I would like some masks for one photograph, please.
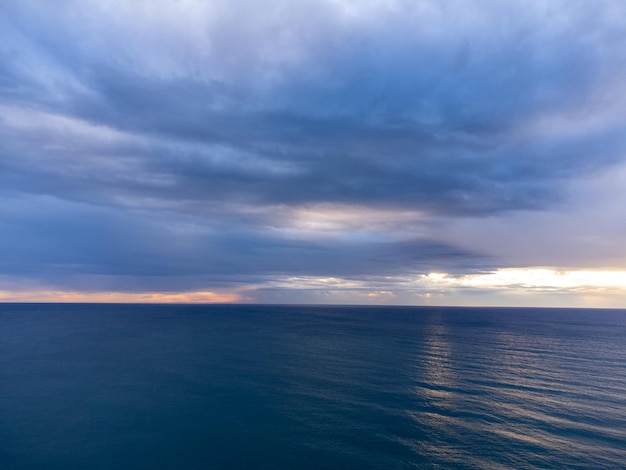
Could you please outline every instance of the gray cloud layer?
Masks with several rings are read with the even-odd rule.
[[[0,7],[0,202],[2,249],[0,272],[66,288],[133,290],[184,290],[260,282],[281,275],[341,276],[400,275],[438,269],[468,272],[507,262],[435,237],[434,225],[460,217],[480,220],[522,210],[546,210],[564,200],[563,187],[571,180],[624,163],[626,144],[623,77],[626,71],[625,7],[622,1],[576,2],[348,2],[319,1],[286,2],[208,2],[4,1]],[[367,208],[357,226],[327,229],[295,227],[294,220],[309,209],[321,208],[347,213]],[[369,229],[368,218],[396,214],[394,229]]]

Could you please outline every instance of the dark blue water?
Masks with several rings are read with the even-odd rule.
[[[581,469],[626,468],[626,311],[584,310],[232,306],[0,305],[0,469],[17,469],[387,468]]]

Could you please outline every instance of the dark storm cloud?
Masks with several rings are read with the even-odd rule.
[[[289,24],[290,15],[313,4],[289,7],[276,3],[283,13],[278,20],[305,57],[293,65],[265,63],[253,53],[271,40],[246,31],[259,24],[241,9],[242,17],[225,16],[239,32],[224,38],[227,24],[209,33],[206,47],[222,42],[226,51],[217,50],[215,60],[158,65],[152,74],[140,67],[145,55],[159,58],[160,51],[134,38],[141,32],[141,17],[120,27],[113,14],[100,19],[87,15],[88,10],[70,2],[65,9],[50,11],[55,22],[36,9],[16,8],[13,43],[31,50],[31,59],[4,73],[9,77],[3,96],[53,112],[58,112],[145,138],[150,148],[141,156],[140,172],[170,175],[177,183],[172,191],[161,192],[159,197],[194,198],[236,197],[268,203],[337,202],[412,206],[440,213],[487,212],[523,208],[538,208],[557,194],[553,181],[587,169],[589,161],[607,165],[625,149],[623,139],[615,139],[609,149],[600,149],[606,128],[582,137],[569,135],[544,140],[522,135],[524,126],[546,113],[585,113],[606,98],[593,96],[601,82],[618,72],[624,38],[605,26],[600,9],[583,6],[572,10],[553,8],[531,14],[518,7],[489,17],[488,3],[468,13],[492,20],[487,31],[463,25],[462,12],[442,11],[434,18],[441,23],[433,36],[419,31],[429,19],[408,6],[386,13],[378,24],[340,26],[337,19],[307,42],[296,35],[300,24]],[[214,161],[222,150],[249,155],[241,165]],[[228,52],[251,62],[235,66],[226,62]],[[249,76],[258,72],[268,83],[255,84]],[[11,63],[10,46],[5,46],[5,63]],[[70,148],[63,151],[84,154],[83,148]],[[273,79],[263,77],[263,69],[278,76]],[[45,72],[50,72],[49,83],[41,86]],[[23,89],[29,89],[25,99],[18,98]],[[83,14],[88,24],[76,24]],[[257,171],[261,165],[276,172]],[[236,159],[227,153],[223,160]],[[382,20],[396,20],[386,26]]]
[[[482,266],[475,254],[410,233],[381,241],[325,241],[304,232],[285,234],[286,220],[270,208],[303,208],[322,204],[393,211],[411,210],[430,217],[487,216],[515,210],[548,208],[562,197],[562,183],[619,162],[626,151],[626,134],[620,106],[624,100],[621,78],[626,70],[626,38],[622,26],[626,9],[621,2],[458,2],[374,2],[367,6],[349,2],[268,2],[262,8],[251,2],[10,2],[0,5],[0,193],[7,208],[27,201],[27,210],[3,221],[4,271],[37,277],[38,266],[66,266],[71,279],[85,273],[123,279],[135,288],[164,288],[149,277],[195,286],[214,284],[239,275],[250,279],[277,274],[343,275],[400,273],[454,266]],[[37,213],[38,201],[55,201],[52,208]],[[184,233],[175,227],[194,227]]]
[[[2,200],[0,227],[3,242],[0,251],[3,273],[24,278],[42,276],[65,288],[80,286],[87,289],[104,288],[118,291],[196,289],[254,283],[273,275],[325,276],[329,273],[345,277],[406,274],[443,265],[453,269],[458,265],[474,266],[477,260],[470,254],[445,244],[418,240],[409,240],[398,243],[376,238],[354,241],[302,240],[260,229],[222,223],[219,229],[196,218],[163,214],[157,218],[153,212],[139,211],[124,213],[108,208],[66,202],[48,197]]]

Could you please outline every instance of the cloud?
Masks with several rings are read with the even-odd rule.
[[[441,269],[459,275],[503,266],[546,265],[606,264],[608,256],[588,247],[568,260],[552,256],[554,243],[544,241],[548,229],[567,235],[546,219],[558,208],[568,206],[564,217],[571,222],[582,215],[592,220],[593,207],[574,197],[568,188],[620,169],[626,155],[625,103],[626,39],[622,32],[623,2],[503,2],[313,1],[225,1],[133,2],[65,0],[53,3],[5,1],[0,7],[0,185],[2,244],[1,272],[72,292],[77,288],[128,291],[211,291],[215,288],[266,285],[275,277],[303,276],[334,277],[401,276]],[[604,246],[615,247],[620,235],[608,228],[594,235],[612,239]],[[533,229],[525,248],[519,237],[530,221],[545,228]],[[601,201],[617,198],[624,190],[614,184]],[[570,224],[573,241],[585,235]],[[393,292],[387,287],[373,286],[368,292]],[[515,252],[507,253],[506,239],[516,243]]]
[[[490,256],[504,267],[558,266],[566,270],[575,269],[620,269],[626,267],[626,260],[622,248],[626,242],[626,223],[623,214],[624,189],[626,185],[626,165],[622,164],[592,175],[580,176],[562,186],[562,190],[567,196],[564,201],[542,211],[532,212],[524,211],[507,213],[494,217],[475,219],[464,217],[446,221],[445,226],[430,234],[442,241],[462,248],[468,251],[479,252]]]
[[[424,237],[408,239],[406,233],[392,236],[385,232],[342,232],[335,229],[330,235],[289,226],[288,221],[277,219],[273,227],[271,215],[265,215],[263,223],[220,217],[220,212],[215,213],[216,221],[201,217],[145,208],[121,212],[115,208],[70,202],[44,196],[2,199],[0,225],[3,241],[0,251],[0,268],[4,274],[27,279],[38,279],[41,288],[83,289],[125,292],[130,291],[214,290],[266,282],[268,277],[294,275],[324,275],[357,276],[378,275],[438,268],[454,271],[459,265],[474,266],[475,255]]]
[[[459,1],[456,11],[432,4],[374,3],[364,10],[342,4],[309,1],[296,5],[278,1],[260,11],[243,2],[215,3],[209,8],[193,2],[126,5],[100,2],[68,2],[65,8],[9,5],[21,33],[5,33],[16,47],[34,51],[32,60],[14,66],[14,79],[3,94],[10,98],[30,83],[28,104],[143,138],[149,153],[141,159],[146,173],[166,174],[179,184],[169,197],[215,198],[222,194],[270,203],[333,202],[411,206],[439,213],[487,212],[544,206],[558,196],[553,181],[612,162],[624,149],[622,121],[616,115],[598,129],[592,122],[570,134],[564,129],[551,133],[535,124],[555,116],[566,121],[585,121],[585,115],[610,102],[620,88],[621,39],[609,11],[619,7],[613,2],[592,10],[583,3],[567,9],[531,3],[500,7],[489,1],[471,6]],[[216,162],[239,159],[248,164],[224,166]],[[64,90],[41,85],[42,76]],[[608,138],[614,143],[598,152]],[[277,178],[266,182],[267,172]]]

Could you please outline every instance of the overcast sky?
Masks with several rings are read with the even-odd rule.
[[[626,306],[626,3],[622,0],[407,0],[362,0],[53,1],[3,0],[0,4],[0,300],[347,303],[479,305]]]

